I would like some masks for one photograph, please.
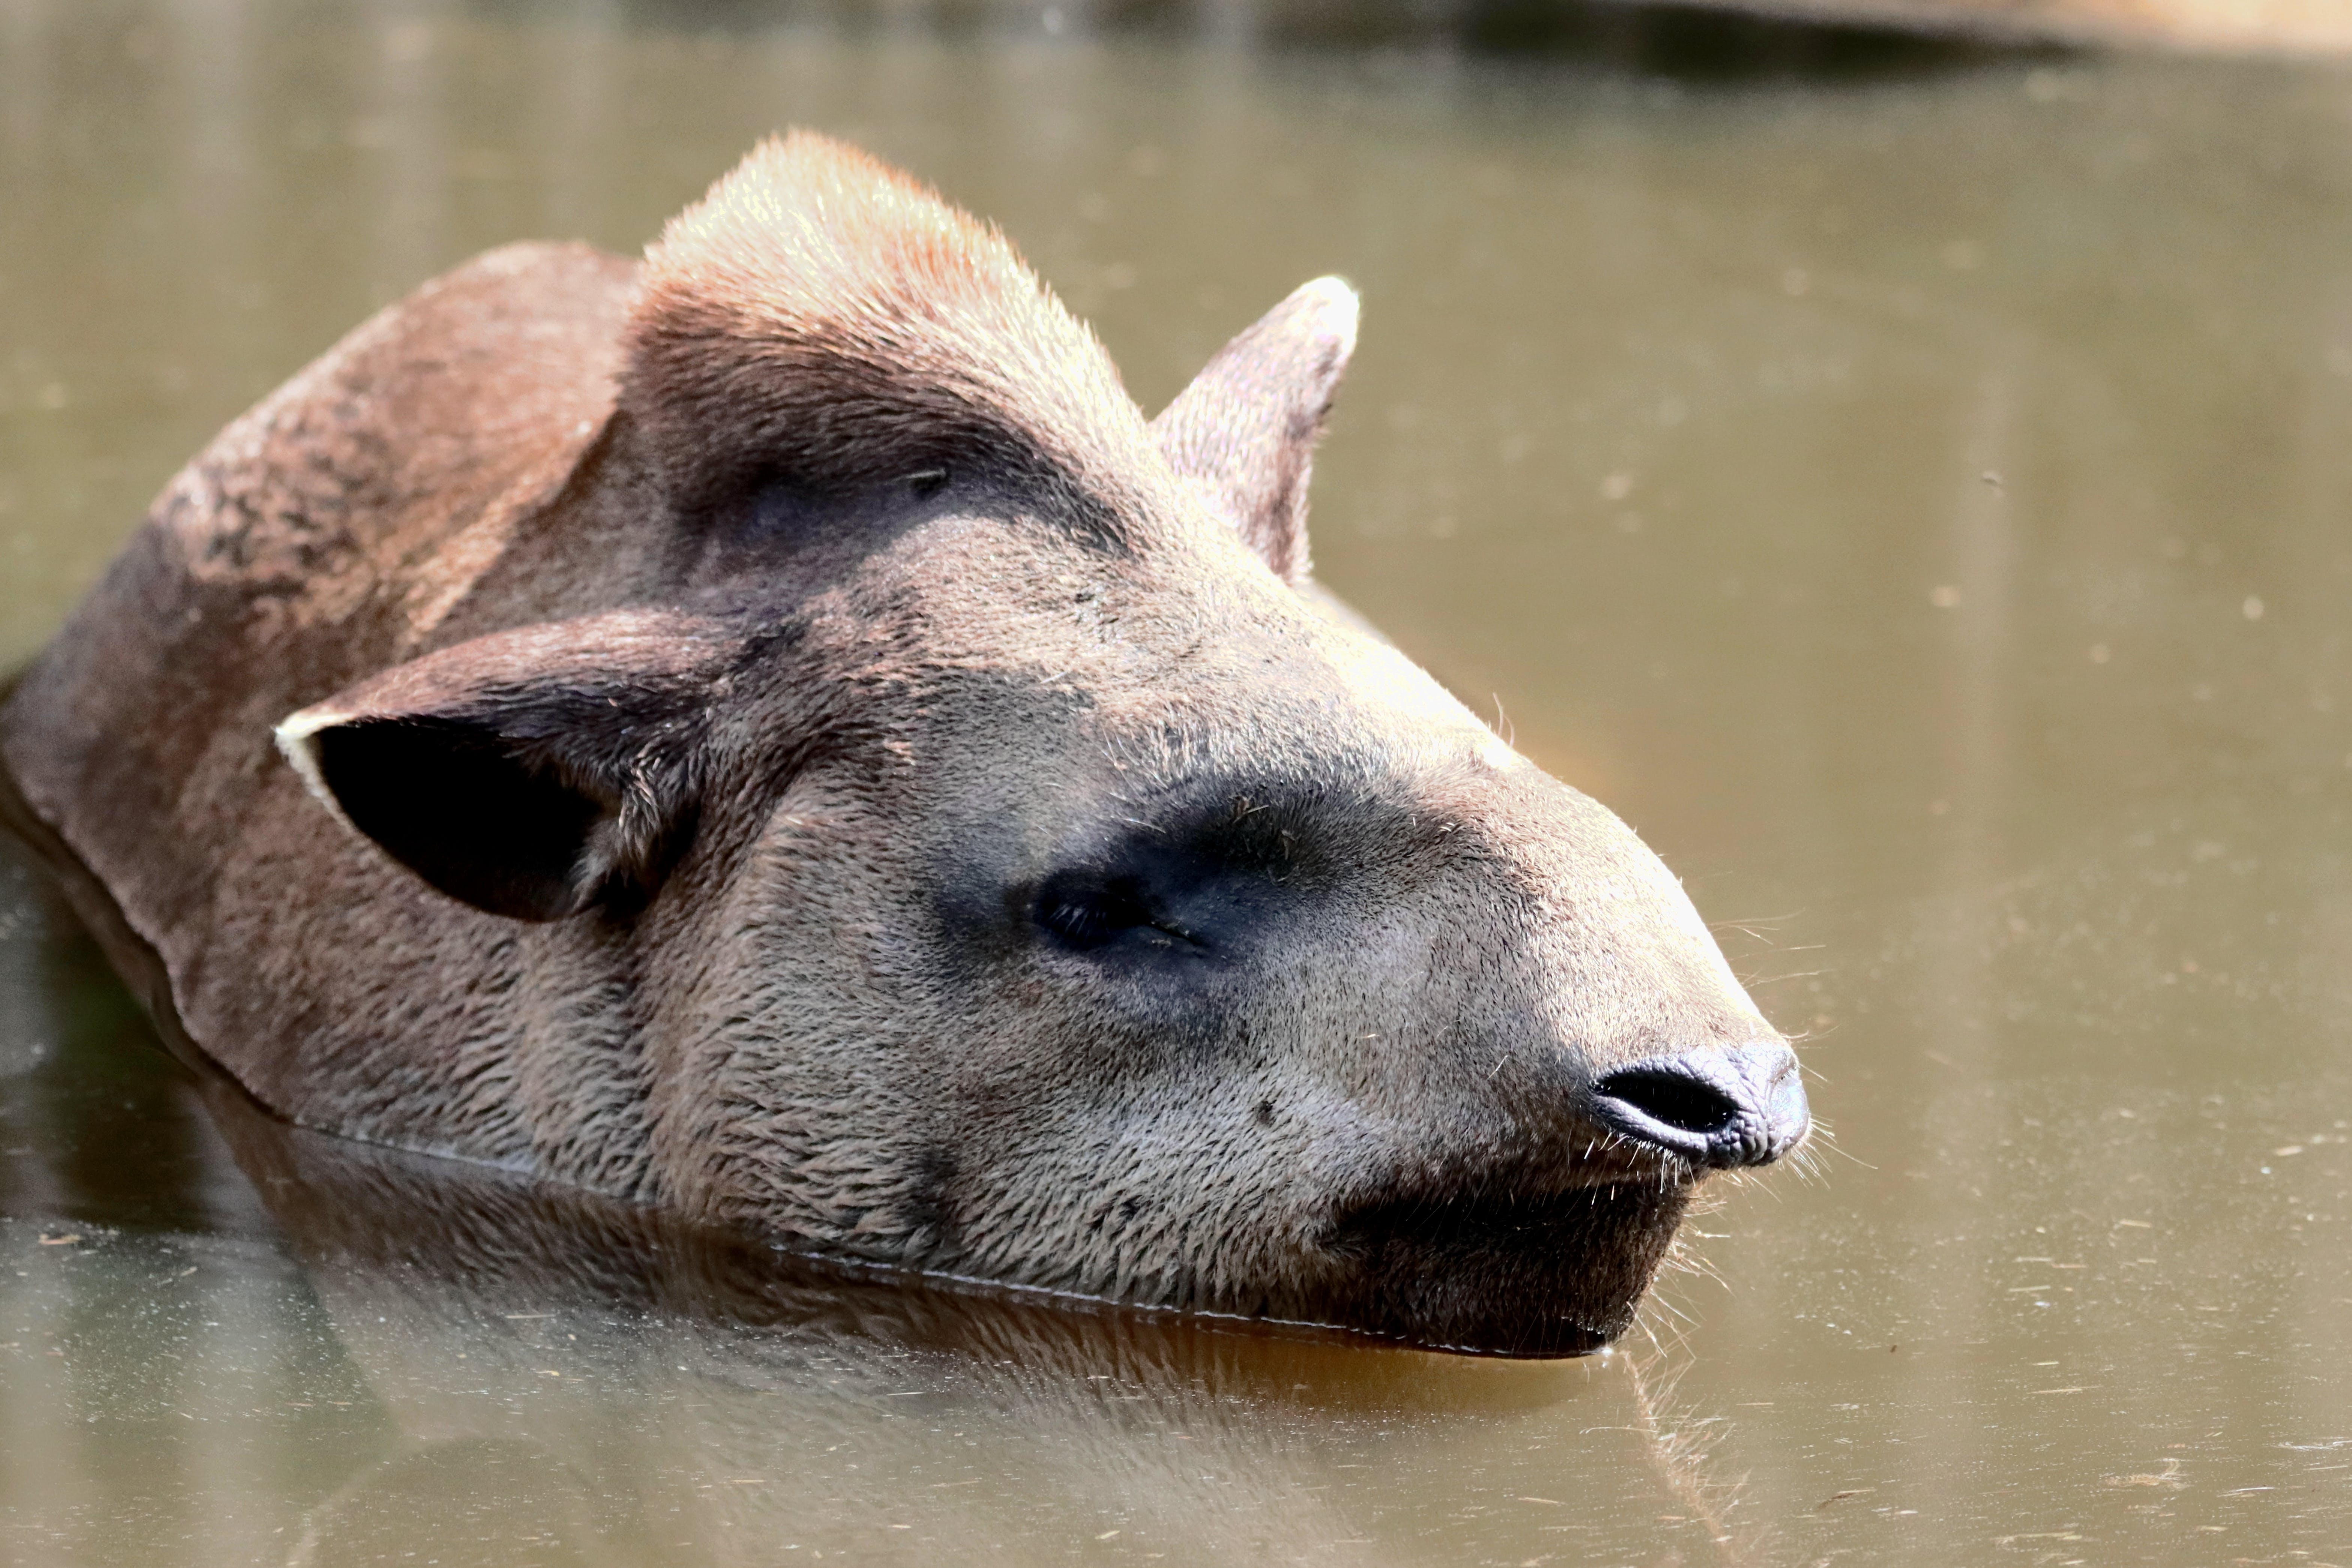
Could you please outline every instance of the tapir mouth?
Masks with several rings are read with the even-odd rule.
[[[1654,1169],[1642,1175],[1545,1192],[1495,1190],[1447,1195],[1391,1192],[1339,1212],[1323,1236],[1322,1249],[1339,1266],[1321,1307],[1332,1321],[1435,1349],[1511,1357],[1561,1357],[1591,1353],[1607,1346],[1632,1326],[1643,1295],[1671,1245],[1696,1184]]]

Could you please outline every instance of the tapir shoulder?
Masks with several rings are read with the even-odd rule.
[[[499,557],[504,536],[561,492],[610,414],[636,267],[583,246],[530,244],[492,250],[415,290],[358,328],[225,431],[168,485],[148,521],[0,709],[0,752],[30,807],[111,890],[131,927],[172,961],[187,958],[178,941],[212,921],[215,874],[247,815],[275,811],[271,788],[299,789],[271,773],[270,726],[286,713],[405,657]]]
[[[495,556],[497,541],[462,536],[502,531],[560,487],[612,414],[629,310],[636,293],[636,263],[578,244],[521,243],[492,250],[427,283],[373,317],[227,428],[165,489],[152,519],[195,584],[247,597],[266,623],[340,621],[366,605],[398,608],[408,621],[437,619],[467,576],[467,559]]]

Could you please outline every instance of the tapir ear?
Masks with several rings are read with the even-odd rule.
[[[1304,580],[1310,570],[1305,521],[1311,456],[1355,342],[1359,301],[1353,289],[1335,277],[1308,282],[1230,342],[1151,425],[1162,452],[1180,474],[1204,486],[1215,504],[1277,574],[1293,583]]]
[[[741,646],[709,622],[663,613],[630,611],[487,636],[397,667],[289,717],[275,731],[279,747],[318,796],[391,857],[445,894],[492,913],[529,921],[562,919],[614,895],[650,893],[692,826],[711,685]]]

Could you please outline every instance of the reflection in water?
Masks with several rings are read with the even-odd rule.
[[[146,1561],[208,1513],[197,1561],[529,1563],[773,1562],[794,1550],[866,1560],[935,1562],[944,1551],[1008,1552],[1020,1562],[1078,1538],[1106,1559],[1376,1562],[1447,1558],[1412,1546],[1412,1526],[1362,1505],[1365,1476],[1443,1469],[1471,1451],[1542,1445],[1528,1423],[1572,1419],[1593,1454],[1614,1452],[1651,1514],[1699,1492],[1622,1360],[1502,1364],[999,1293],[952,1293],[808,1266],[588,1194],[300,1131],[261,1114],[224,1079],[186,1080],[122,1017],[62,1031],[74,1070],[32,1066],[33,1098],[10,1098],[9,1212],[57,1216],[0,1228],[13,1365],[0,1413],[12,1461],[1,1488],[23,1529],[89,1561]],[[115,1095],[130,1089],[144,1126],[185,1129],[185,1148],[93,1183],[75,1163],[85,1151],[139,1152],[140,1140],[110,1127]],[[226,1187],[244,1201],[226,1213],[142,1216],[123,1174],[184,1192]],[[1541,1529],[1590,1536],[1597,1497],[1551,1484]],[[40,913],[19,884],[19,919]]]
[[[1215,5],[1158,30],[1073,5],[1065,36],[1010,22],[772,26],[766,8],[373,5],[331,17],[275,0],[0,0],[0,663],[37,647],[179,460],[369,309],[479,247],[532,234],[632,248],[765,129],[799,121],[859,139],[993,216],[1103,333],[1148,406],[1298,279],[1339,269],[1365,290],[1363,344],[1317,475],[1320,574],[1549,766],[1620,807],[1728,929],[1777,1023],[1806,1033],[1815,1103],[1839,1137],[1821,1180],[1738,1188],[1686,1231],[1706,1277],[1669,1279],[1650,1315],[1663,1355],[1517,1368],[814,1282],[797,1298],[629,1228],[568,1255],[539,1230],[421,1218],[397,1168],[232,1132],[256,1171],[327,1160],[340,1213],[247,1177],[89,952],[14,870],[0,888],[0,1560],[72,1563],[800,1561],[804,1555],[1430,1563],[2336,1562],[2352,1532],[2352,653],[2342,614],[2352,567],[2352,74],[2331,67],[1979,56],[1917,70],[1710,78],[1617,69],[1604,53],[1480,53],[1424,31],[1402,47],[1264,47]]]
[[[410,1442],[309,1516],[312,1538],[344,1543],[385,1528],[408,1545],[409,1498],[444,1489],[454,1504],[480,1498],[483,1458],[536,1477],[525,1517],[577,1523],[557,1533],[606,1562],[605,1542],[632,1560],[689,1545],[702,1561],[764,1561],[777,1541],[923,1561],[944,1548],[992,1547],[1045,1498],[1189,1561],[1263,1553],[1370,1560],[1338,1546],[1353,1533],[1319,1494],[1336,1448],[1378,1439],[1392,1462],[1468,1420],[1486,1428],[1606,1388],[1584,1366],[1557,1363],[1515,1378],[1454,1358],[1269,1335],[1235,1325],[924,1289],[796,1269],[763,1249],[694,1235],[646,1212],[287,1131],[222,1089],[210,1097],[224,1132],[293,1242],[340,1337]]]

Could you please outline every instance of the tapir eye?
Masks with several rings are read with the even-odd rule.
[[[1134,932],[1160,943],[1192,943],[1191,935],[1156,913],[1140,881],[1131,877],[1105,878],[1083,873],[1066,873],[1049,879],[1039,890],[1034,905],[1035,922],[1067,946],[1082,951],[1099,949]]]

